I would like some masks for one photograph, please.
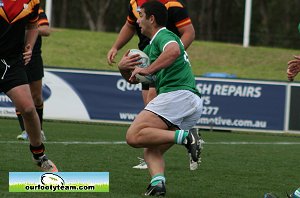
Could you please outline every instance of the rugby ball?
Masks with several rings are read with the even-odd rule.
[[[130,56],[134,55],[139,54],[141,58],[140,60],[141,64],[138,65],[138,67],[145,68],[149,66],[150,64],[150,60],[148,56],[143,51],[136,49],[130,49],[128,56]],[[145,76],[138,74],[135,75],[135,76],[138,81],[142,83],[149,84],[153,83],[154,81],[151,75],[147,75]]]
[[[42,175],[41,178],[41,183],[44,185],[64,185],[65,183],[63,179],[64,178],[62,178],[58,175],[51,173],[46,173]]]

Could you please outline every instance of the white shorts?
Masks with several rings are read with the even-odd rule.
[[[181,129],[184,130],[188,130],[194,127],[199,119],[201,115],[203,107],[203,102],[201,98],[197,95],[187,90],[180,90],[176,91],[160,94],[148,103],[145,109],[154,113],[162,117]]]

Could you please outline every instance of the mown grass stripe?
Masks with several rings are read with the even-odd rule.
[[[300,142],[242,142],[237,141],[233,142],[206,142],[203,144],[212,145],[220,145],[218,144],[227,145],[300,145]],[[47,144],[56,144],[75,145],[77,144],[82,145],[115,145],[126,144],[126,142],[124,141],[101,141],[95,142],[89,141],[83,142],[85,141],[64,141],[60,142],[56,141],[48,141],[44,143]],[[27,144],[30,142],[24,141],[0,141],[0,144]]]

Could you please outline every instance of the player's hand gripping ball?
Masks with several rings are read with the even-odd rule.
[[[141,64],[139,65],[138,66],[138,67],[145,68],[149,66],[150,64],[150,60],[148,56],[143,51],[136,49],[130,49],[128,56],[133,56],[131,55],[139,54],[141,58],[140,60]],[[150,75],[142,76],[144,75],[136,74],[135,76],[138,81],[142,83],[149,84],[153,83],[154,81],[152,76]]]

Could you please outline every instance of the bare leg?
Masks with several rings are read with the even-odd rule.
[[[147,99],[149,90],[142,90],[142,96],[145,107],[146,106],[148,102]]]
[[[43,104],[42,87],[42,80],[37,80],[39,81],[34,81],[31,83],[30,84],[30,88],[31,92],[35,107],[39,117],[41,128],[42,131],[43,125],[42,127],[43,121]],[[43,136],[42,138],[44,141],[45,137],[44,134],[41,135]]]
[[[153,87],[149,87],[149,91],[148,89],[146,104],[147,104],[153,99],[157,96],[157,93],[155,88]]]
[[[39,81],[32,81],[34,82],[30,83],[30,87],[31,93],[35,106],[39,106],[43,104],[42,89],[42,80],[37,80]]]
[[[138,115],[130,127],[127,132],[126,138],[128,144],[134,147],[145,147],[144,152],[144,157],[149,169],[149,172],[152,177],[156,175],[164,175],[165,165],[163,154],[174,144],[174,140],[175,132],[173,131],[169,131],[168,127],[164,121],[155,114],[151,112],[144,110]]]
[[[40,146],[41,144],[41,133],[39,119],[34,105],[28,84],[24,84],[26,85],[17,86],[10,90],[6,93],[10,98],[13,102],[16,108],[20,111],[24,121],[26,131],[28,132],[30,143],[33,146]]]
[[[160,173],[160,174],[164,174],[165,164],[164,160],[163,155],[173,144],[167,144],[165,145],[160,146],[157,148],[145,148],[144,151],[144,157],[147,164],[149,168],[149,172],[152,177]]]
[[[170,144],[174,144],[175,131],[166,130],[168,129],[168,128],[164,121],[155,114],[151,112],[144,110],[143,110],[136,118],[131,125],[128,130],[126,136],[127,143],[133,147],[140,148],[142,147],[147,148],[157,148],[158,145]]]

